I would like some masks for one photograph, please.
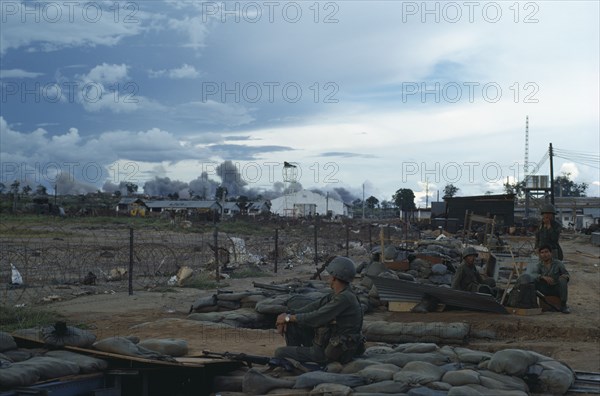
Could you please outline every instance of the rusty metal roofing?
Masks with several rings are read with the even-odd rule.
[[[379,297],[385,301],[410,301],[419,302],[425,295],[429,295],[439,299],[441,303],[452,306],[474,310],[508,314],[506,308],[500,304],[490,295],[480,293],[460,291],[451,288],[432,285],[403,280],[378,277],[370,277],[373,281],[378,291]]]

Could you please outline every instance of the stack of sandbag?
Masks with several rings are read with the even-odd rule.
[[[363,333],[368,341],[379,342],[399,343],[414,342],[428,342],[454,344],[464,344],[469,334],[470,327],[469,324],[461,322],[450,323],[440,322],[412,322],[408,323],[398,322],[376,321],[372,322],[365,322],[363,326]]]
[[[239,392],[249,395],[287,393],[311,395],[399,395],[403,394],[414,396],[427,395],[434,396],[439,395],[462,396],[466,395],[525,396],[531,393],[551,394],[558,395],[564,394],[574,381],[574,375],[567,366],[548,357],[530,351],[520,350],[506,350],[493,353],[483,352],[460,347],[440,346],[430,343],[409,343],[396,346],[385,344],[369,347],[363,356],[343,365],[331,362],[324,371],[280,373],[273,375],[266,374],[254,369],[239,369],[226,375],[216,377],[213,383],[213,392]]]
[[[273,318],[262,314],[251,308],[241,308],[236,310],[217,312],[195,313],[188,315],[188,319],[204,322],[209,322],[223,324],[227,326],[238,328],[260,329],[271,328],[274,326],[274,322]]]
[[[81,373],[91,373],[106,370],[107,362],[96,358],[64,350],[55,350],[49,351],[42,349],[19,349],[9,333],[0,332],[0,388],[10,388],[22,386],[29,386],[39,381],[48,380]]]

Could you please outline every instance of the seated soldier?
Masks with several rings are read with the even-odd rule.
[[[279,333],[285,336],[287,346],[278,348],[275,352],[275,358],[289,358],[302,362],[326,363],[336,361],[347,364],[354,356],[361,355],[364,351],[364,339],[362,335],[363,313],[362,308],[350,285],[356,274],[355,264],[351,260],[345,257],[338,256],[330,262],[326,269],[329,274],[329,285],[333,289],[332,293],[293,312],[280,314],[277,318],[276,325]]]
[[[496,285],[493,278],[483,278],[475,266],[475,260],[478,254],[474,247],[467,247],[462,254],[463,259],[456,272],[453,278],[452,284],[452,288],[459,290],[489,294],[493,295]]]
[[[549,245],[544,245],[539,248],[539,256],[540,260],[532,272],[535,282],[536,290],[547,296],[558,296],[561,302],[560,311],[566,314],[570,313],[570,309],[567,305],[569,274],[561,260],[553,258],[552,247]]]

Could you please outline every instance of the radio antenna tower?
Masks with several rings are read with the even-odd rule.
[[[529,137],[529,128],[528,115],[526,116],[525,137],[525,142],[524,163],[524,172],[525,178],[523,179],[527,180],[529,168],[528,164],[529,148],[529,141],[528,143]]]

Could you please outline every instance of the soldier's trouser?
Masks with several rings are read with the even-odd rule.
[[[287,346],[277,348],[275,352],[275,358],[290,358],[302,362],[326,363],[326,359],[323,348],[313,344],[314,334],[314,329],[307,327],[300,326],[295,323],[291,323],[287,325],[285,336]]]
[[[536,280],[535,285],[537,290],[543,294],[547,296],[558,296],[561,302],[561,306],[566,306],[568,298],[568,280],[564,278],[559,278],[559,282],[554,285],[549,285],[545,282],[540,280]]]

